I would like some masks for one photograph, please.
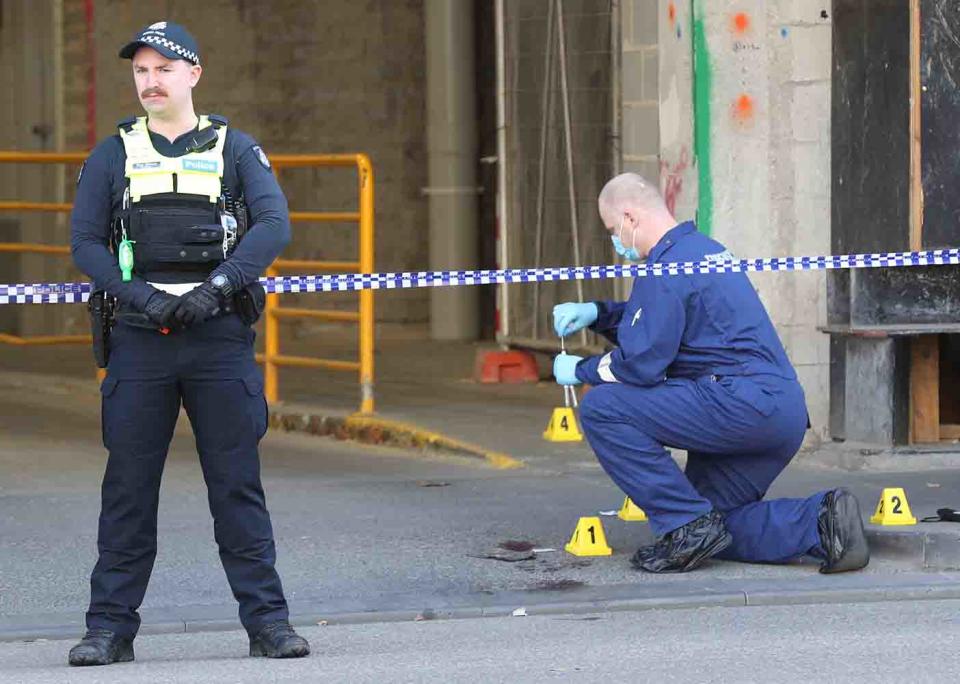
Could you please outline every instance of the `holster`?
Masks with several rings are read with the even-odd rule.
[[[265,301],[266,293],[259,281],[255,281],[235,293],[233,297],[233,308],[245,325],[251,326],[255,324],[259,319],[265,307]]]
[[[91,293],[88,302],[88,308],[90,319],[93,344],[93,353],[97,367],[106,368],[109,362],[110,350],[110,336],[114,318],[116,300],[101,289]]]

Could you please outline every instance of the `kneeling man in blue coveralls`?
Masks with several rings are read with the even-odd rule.
[[[564,303],[553,308],[554,327],[560,337],[588,327],[616,346],[607,354],[585,358],[572,355],[556,356],[553,372],[560,385],[592,384],[579,407],[583,430],[607,474],[649,517],[657,542],[638,550],[630,561],[637,569],[658,573],[690,571],[712,557],[749,562],[782,563],[807,555],[821,559],[820,572],[831,573],[861,569],[870,561],[859,505],[850,491],[840,488],[799,499],[762,500],[769,486],[796,454],[809,423],[804,393],[774,328],[754,288],[744,273],[639,276],[627,302]],[[629,260],[653,263],[720,261],[733,258],[721,244],[698,232],[692,222],[677,223],[656,188],[636,174],[627,173],[610,180],[599,195],[599,212],[618,254]],[[683,449],[689,453],[683,472],[664,447]]]

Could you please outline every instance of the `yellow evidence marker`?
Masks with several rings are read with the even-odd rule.
[[[648,521],[648,518],[644,511],[639,507],[628,497],[626,497],[622,507],[616,516],[625,521]]]
[[[548,441],[559,442],[578,442],[584,439],[579,429],[573,407],[560,407],[554,409],[547,427],[543,434],[543,438]]]
[[[918,521],[912,514],[903,488],[884,488],[875,512],[870,519],[871,523],[885,526],[904,525],[915,525]]]
[[[577,556],[608,556],[612,554],[612,550],[607,544],[602,524],[599,517],[581,517],[569,543],[565,545],[565,551]]]
[[[555,442],[578,442],[583,441],[583,436],[580,431],[575,415],[575,410],[578,406],[576,391],[574,387],[569,385],[563,385],[564,397],[564,407],[554,408],[547,427],[543,434],[545,440]],[[560,355],[566,355],[564,340],[561,336],[560,341]]]

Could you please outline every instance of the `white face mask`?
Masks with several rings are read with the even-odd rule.
[[[621,237],[625,216],[621,218],[617,236],[610,236],[616,253],[625,259],[632,261],[641,261],[641,257],[635,246],[635,238],[636,226],[634,226],[631,236],[631,247],[627,248],[622,242]]]

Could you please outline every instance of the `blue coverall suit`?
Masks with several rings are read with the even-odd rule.
[[[804,394],[775,330],[757,294],[744,273],[651,276],[637,278],[628,302],[598,303],[599,316],[591,328],[617,346],[607,355],[588,357],[576,366],[577,379],[595,386],[584,397],[579,410],[583,429],[605,471],[630,498],[648,513],[653,531],[660,537],[716,509],[722,513],[734,543],[717,557],[752,562],[781,562],[807,554],[822,556],[817,524],[819,507],[825,491],[805,499],[760,500],[797,451],[809,422]],[[650,252],[647,264],[730,259],[723,245],[698,232],[692,221],[672,228]],[[663,446],[688,450],[688,462],[683,473]]]
[[[109,454],[103,481],[98,540],[99,558],[91,576],[91,602],[86,618],[88,628],[108,629],[131,639],[141,624],[138,613],[156,557],[158,497],[163,467],[182,401],[193,427],[222,564],[239,606],[241,623],[252,635],[265,625],[288,617],[287,606],[275,565],[275,543],[260,478],[258,443],[268,427],[262,377],[254,357],[254,332],[234,313],[168,335],[118,322],[113,329],[108,373],[101,387],[103,440]],[[128,310],[141,312],[155,288],[139,276],[123,283],[116,257],[108,250],[112,217],[119,210],[126,185],[124,168],[126,153],[118,135],[99,143],[82,168],[72,218],[72,250],[76,265]],[[223,183],[235,197],[244,196],[249,208],[250,229],[230,257],[213,270],[226,275],[235,290],[255,281],[291,239],[287,203],[262,151],[248,135],[230,128],[226,132]],[[196,129],[172,141],[150,132],[153,148],[166,157],[182,156]]]

